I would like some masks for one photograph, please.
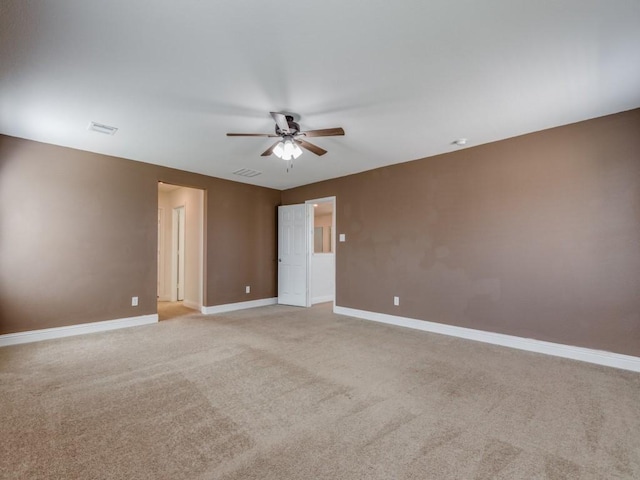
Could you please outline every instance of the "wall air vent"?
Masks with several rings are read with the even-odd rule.
[[[109,135],[114,135],[118,129],[118,128],[98,123],[94,122],[90,122],[89,126],[86,128],[89,130]]]
[[[244,168],[234,171],[233,174],[245,177],[254,177],[262,174],[262,172],[257,171],[249,169]]]

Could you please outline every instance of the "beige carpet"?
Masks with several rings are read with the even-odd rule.
[[[640,479],[640,375],[633,373],[333,315],[328,306],[305,309],[275,306],[215,316],[194,315],[153,325],[0,349],[0,477],[6,479],[541,479]]]

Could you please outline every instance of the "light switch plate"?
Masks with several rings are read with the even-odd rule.
[[[346,234],[342,234],[344,233],[340,234],[339,235],[339,241],[341,242],[345,242],[346,240]]]

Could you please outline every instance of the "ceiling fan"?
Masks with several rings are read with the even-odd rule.
[[[302,154],[301,147],[319,156],[324,155],[327,151],[317,146],[302,139],[301,137],[312,137],[335,136],[345,135],[343,128],[334,128],[304,131],[306,132],[301,131],[298,123],[294,121],[293,115],[285,113],[271,112],[270,113],[276,123],[275,128],[275,134],[245,133],[226,133],[227,136],[273,137],[280,137],[280,139],[260,155],[262,156],[268,156],[273,153],[280,158],[289,161],[296,158]]]

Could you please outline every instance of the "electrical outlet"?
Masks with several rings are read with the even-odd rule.
[[[393,299],[394,306],[399,306],[400,303],[399,296],[394,296]]]
[[[251,287],[250,286],[246,286],[245,289],[245,293],[248,293],[246,294],[250,293],[251,289]]]
[[[136,306],[138,306],[138,298],[137,296],[133,296],[131,299],[131,305],[135,307]]]

